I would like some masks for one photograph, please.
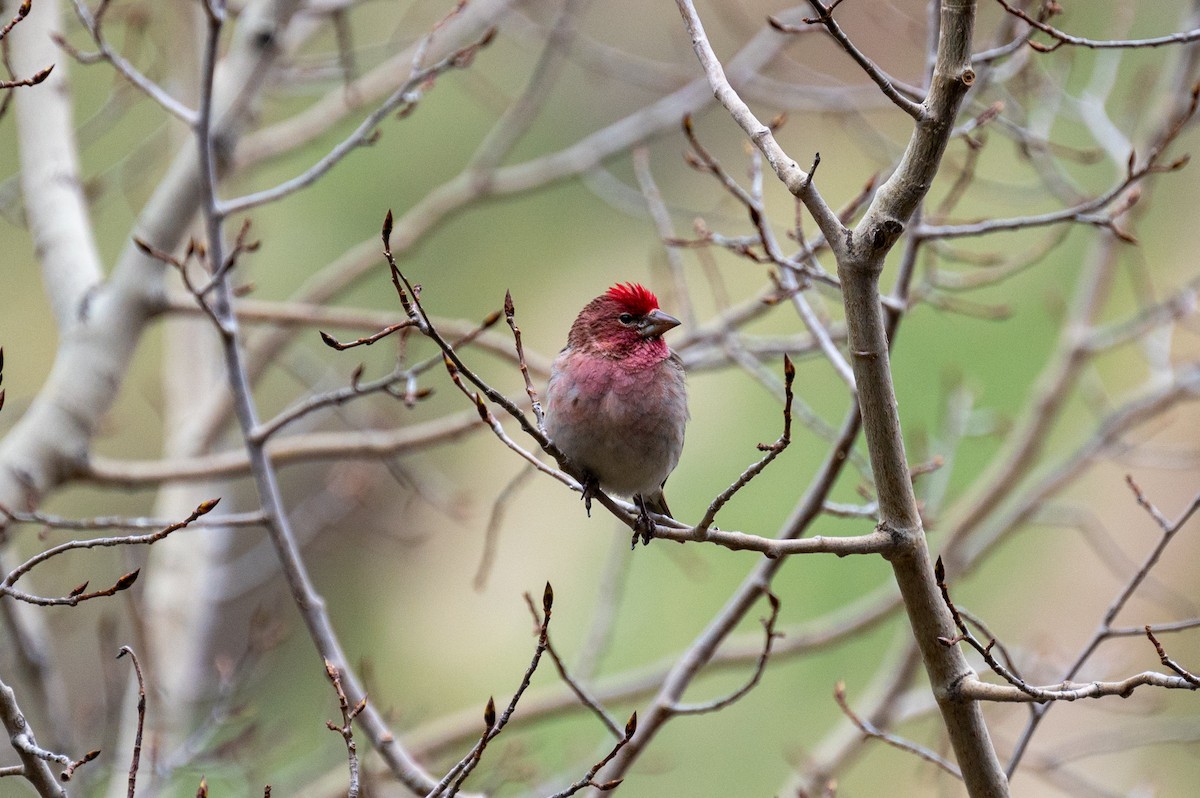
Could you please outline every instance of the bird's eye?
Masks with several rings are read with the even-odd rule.
[[[619,315],[618,319],[621,323],[625,325],[629,325],[633,323],[634,319],[633,315],[629,313],[623,313]]]

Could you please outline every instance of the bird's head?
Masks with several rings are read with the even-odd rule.
[[[617,284],[585,306],[573,324],[568,339],[568,345],[612,357],[624,357],[643,352],[666,357],[669,351],[661,335],[680,324],[679,320],[659,309],[657,297],[642,285],[633,283]]]

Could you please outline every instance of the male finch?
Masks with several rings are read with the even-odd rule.
[[[641,511],[632,542],[648,543],[655,526],[649,512],[670,515],[661,488],[678,462],[684,442],[684,428],[689,417],[682,363],[661,337],[665,332],[679,325],[679,320],[659,310],[656,296],[640,284],[617,284],[583,308],[570,329],[567,344],[554,361],[546,394],[545,428],[549,436],[566,457],[584,473],[584,499],[590,504],[591,493],[597,485],[612,493],[632,497]]]

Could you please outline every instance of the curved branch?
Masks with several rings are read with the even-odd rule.
[[[84,299],[102,279],[101,263],[84,194],[66,64],[61,64],[47,77],[41,90],[20,92],[15,96],[21,184],[26,216],[42,271],[43,281],[60,334],[65,335],[79,324]],[[41,69],[58,54],[50,38],[51,32],[61,29],[62,23],[58,2],[38,2],[6,43],[11,50],[14,69],[20,74]]]

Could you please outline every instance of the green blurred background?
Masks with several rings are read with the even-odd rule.
[[[371,699],[403,734],[450,712],[508,700],[535,644],[522,594],[555,586],[554,643],[569,663],[586,639],[607,561],[616,557],[625,582],[601,675],[658,662],[689,645],[754,564],[757,556],[696,545],[623,550],[628,533],[600,511],[586,518],[576,496],[547,479],[533,479],[509,507],[486,589],[471,587],[492,503],[523,464],[483,429],[467,439],[401,461],[418,480],[396,480],[380,464],[304,465],[284,470],[284,490],[294,507],[313,494],[344,503],[337,522],[304,548],[353,660],[366,660]],[[640,203],[627,152],[588,177],[471,205],[426,234],[401,262],[434,314],[479,320],[512,292],[527,348],[552,357],[579,307],[615,281],[645,281],[674,309],[662,246]],[[250,214],[261,249],[238,266],[256,299],[286,299],[310,275],[377,231],[387,208],[399,215],[460,170],[529,74],[541,46],[526,33],[503,30],[469,70],[443,75],[410,118],[384,123],[380,142],[354,153],[315,187]],[[912,462],[935,456],[950,392],[970,392],[975,430],[954,455],[948,496],[959,496],[995,454],[1055,344],[1059,324],[1095,229],[1077,228],[1045,260],[999,286],[966,295],[970,302],[1006,311],[994,320],[918,305],[903,322],[892,363]],[[671,722],[620,789],[629,796],[776,795],[813,746],[841,720],[831,690],[842,679],[852,700],[862,695],[908,627],[895,619],[837,649],[771,664],[758,688],[730,709]],[[203,772],[214,795],[255,793],[266,782],[285,796],[342,767],[345,751],[323,723],[337,712],[319,664],[282,586],[273,579],[231,606],[226,645],[237,651],[256,608],[281,625],[284,639],[255,665],[226,734],[254,726],[253,745],[212,750],[180,773],[172,794],[188,795]],[[955,590],[1043,681],[1052,681],[1091,632],[1129,571],[1114,574],[1070,531],[1038,525],[1014,536]],[[180,132],[104,68],[70,65],[96,232],[106,265],[116,259]],[[688,446],[667,490],[678,517],[693,521],[780,431],[779,401],[744,373],[732,369],[692,375]],[[55,355],[55,331],[21,214],[12,119],[1,120],[0,331],[8,396],[0,433],[12,426],[43,381]],[[898,154],[909,128],[899,113],[875,101],[863,114],[792,112],[779,141],[802,164],[820,150],[820,191],[837,208]],[[1190,170],[1154,178],[1152,200],[1134,214],[1138,246],[1125,246],[1106,320],[1135,313],[1138,282],[1149,279],[1158,298],[1195,276],[1197,182]],[[499,737],[468,786],[513,794],[564,771],[555,789],[578,777],[608,744],[596,719],[583,712]],[[109,660],[128,632],[129,599],[46,612],[95,735],[111,717],[122,674]],[[1122,483],[1130,470],[1170,517],[1195,493],[1196,471],[1117,463],[1092,468],[1069,497],[1104,519],[1120,550],[1137,561],[1157,535]],[[660,92],[601,78],[573,62],[509,164],[555,150],[656,98]],[[1118,62],[1108,111],[1119,128],[1136,140],[1159,121],[1147,116],[1147,88],[1178,53],[1163,49],[1112,54],[1063,48],[1032,67],[1076,97],[1086,91],[1096,68]],[[1035,739],[1035,751],[1050,755],[1101,729],[1135,747],[1166,716],[1198,732],[1194,695],[1139,692],[1129,700],[1057,707]],[[820,617],[891,579],[884,561],[805,557],[788,562],[775,584],[785,627]],[[626,1],[589,6],[581,34],[692,76],[699,75],[673,7]],[[161,328],[149,332],[95,450],[119,458],[153,458],[161,445]],[[825,453],[825,441],[801,428],[789,450],[720,514],[721,528],[774,535]],[[305,329],[257,394],[264,414],[286,407],[310,388],[344,384],[359,361],[370,378],[387,372],[396,350],[386,345],[338,355]],[[683,162],[684,137],[671,127],[649,141],[651,166],[682,236],[696,215],[729,236],[750,234],[743,210]],[[1195,734],[1181,742],[1091,757],[1083,771],[1118,794],[1189,795],[1200,778]],[[973,186],[955,219],[1017,215],[1056,208],[1012,143],[992,130]],[[856,42],[891,72],[915,82],[922,60],[924,4],[908,0],[871,6],[847,3],[840,15]],[[839,777],[838,795],[958,794],[955,786],[912,757],[873,742],[855,767]],[[446,11],[436,4],[367,3],[351,16],[363,69],[389,55]],[[825,42],[809,36],[767,70],[777,80],[837,87],[863,83],[846,57]],[[432,399],[411,410],[373,398],[351,417],[330,416],[327,426],[412,423],[470,407],[441,372],[431,371]],[[75,486],[52,496],[43,509],[70,515],[149,514],[154,493]],[[145,37],[132,33],[118,1],[110,34],[118,44],[141,43],[149,72],[164,65],[175,6],[144,7]],[[722,57],[743,44],[778,6],[700,6]],[[835,427],[846,410],[845,388],[823,360],[802,361],[796,385],[803,400]],[[272,185],[306,167],[357,123],[350,119],[319,141],[225,186],[225,196]],[[697,133],[736,177],[745,177],[744,144],[725,112],[711,106],[697,116]],[[1087,384],[1119,395],[1147,379],[1145,361],[1131,348],[1100,359]],[[1144,640],[1108,645],[1088,671],[1107,679],[1158,666]],[[121,569],[128,552],[83,554],[37,583],[47,591]],[[766,267],[714,251],[721,281],[734,301],[750,297],[766,283]],[[1155,577],[1195,604],[1194,535],[1184,535]],[[401,313],[383,264],[336,303]],[[1105,36],[1123,3],[1095,2],[1069,9],[1061,25],[1080,35]],[[1183,452],[1195,450],[1195,412],[1172,414],[1141,437]],[[1176,31],[1184,3],[1140,4],[1127,36]],[[1094,407],[1078,396],[1050,444],[1052,456],[1076,445],[1092,429]],[[964,247],[1009,255],[1038,246],[1046,232],[995,235]],[[718,307],[696,256],[685,250],[688,284],[702,320]],[[1054,143],[1090,152],[1097,148],[1079,119],[1066,112],[1051,128]],[[1024,708],[987,710],[1002,758],[1022,725]],[[1113,165],[1066,163],[1073,179],[1098,194],[1117,179]],[[283,86],[264,110],[265,122],[305,108],[316,93]],[[468,358],[505,391],[520,392],[520,375],[510,365],[474,352]],[[744,682],[748,669],[700,678],[688,700],[720,696]],[[766,203],[780,231],[794,218],[791,198],[768,178]],[[1180,605],[1147,600],[1122,616],[1129,625],[1160,620]],[[798,332],[798,319],[784,307],[750,328],[755,332]],[[1014,795],[1071,795],[1032,775],[1017,775]],[[816,523],[815,534],[862,534],[871,522],[828,519]],[[932,197],[943,196],[967,149],[958,139]],[[1171,638],[1171,654],[1185,664],[1200,657],[1193,634]],[[900,731],[939,747],[936,722],[927,716]],[[832,498],[859,503],[860,476],[848,468]],[[1173,350],[1178,361],[1196,357],[1195,328],[1181,330]],[[996,28],[999,8],[982,4],[979,41]],[[239,483],[226,500],[237,509],[252,508],[250,488]],[[546,23],[555,6],[529,2],[523,12]],[[45,545],[26,529],[15,543],[26,554]],[[549,663],[542,663],[534,688],[557,682]],[[458,758],[465,744],[429,764],[435,771]],[[1172,152],[1194,150],[1198,137],[1190,130]],[[766,608],[750,613],[743,631],[753,634]],[[327,53],[334,37],[327,32],[309,49]],[[824,294],[823,309],[838,319],[837,297]],[[434,351],[414,338],[414,357]],[[611,708],[621,718],[640,703]]]

